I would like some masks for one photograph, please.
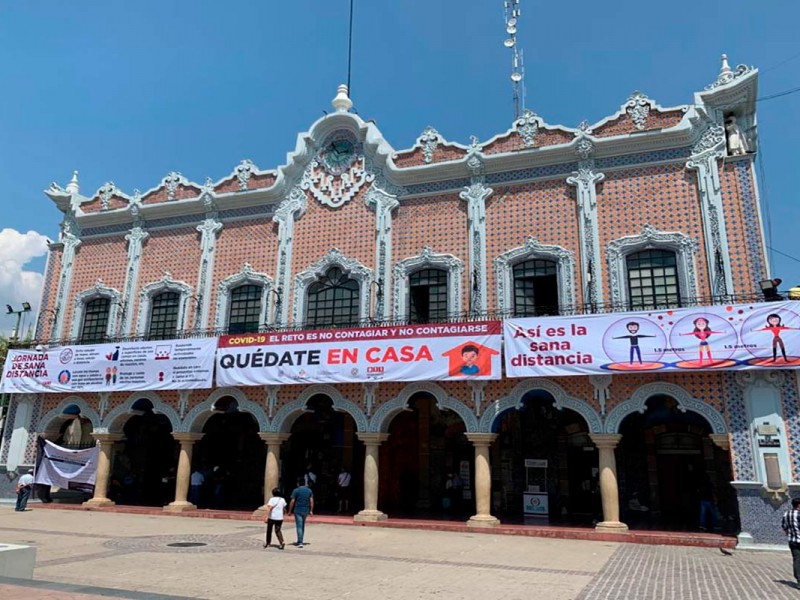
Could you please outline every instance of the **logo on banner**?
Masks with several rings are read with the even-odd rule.
[[[499,354],[499,352],[490,347],[481,344],[476,342],[468,341],[457,346],[443,353],[442,356],[447,357],[449,361],[449,376],[453,377],[466,376],[492,376],[492,357]]]
[[[155,360],[169,360],[170,358],[172,346],[170,345],[157,345],[155,351]]]
[[[67,370],[63,370],[59,373],[58,378],[58,382],[63,385],[64,385],[68,384],[71,380],[72,376],[71,377],[71,372]]]
[[[59,355],[59,359],[62,364],[68,364],[72,359],[74,354],[72,348],[64,348]]]
[[[119,360],[120,348],[119,346],[116,346],[114,351],[112,352],[106,353],[105,358],[110,361],[114,362]]]

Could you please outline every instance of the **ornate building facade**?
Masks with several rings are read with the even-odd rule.
[[[487,317],[586,313],[757,300],[760,281],[768,277],[755,168],[757,70],[724,62],[718,78],[687,105],[665,108],[637,91],[610,117],[573,128],[551,124],[529,111],[496,137],[464,145],[446,140],[429,126],[409,150],[393,150],[375,125],[352,112],[346,88],[340,87],[332,111],[300,135],[286,165],[265,171],[246,159],[220,180],[195,183],[172,171],[150,190],[125,193],[109,181],[93,194],[82,194],[76,174],[64,189],[55,184],[45,192],[64,214],[60,238],[50,246],[36,336],[41,344],[129,339],[158,339],[297,327],[324,327],[387,322],[430,322]],[[15,473],[33,464],[36,433],[63,443],[76,421],[83,424],[75,440],[101,445],[101,474],[92,503],[129,502],[194,509],[187,499],[190,470],[205,470],[214,488],[196,502],[232,508],[257,508],[266,491],[311,467],[330,483],[341,465],[353,471],[359,519],[378,519],[390,514],[465,513],[473,526],[523,517],[523,493],[532,489],[526,459],[546,459],[549,469],[535,487],[549,496],[549,519],[619,531],[628,527],[696,528],[701,479],[712,483],[723,522],[716,527],[749,543],[777,543],[781,538],[777,520],[800,473],[798,382],[795,370],[775,370],[765,373],[690,372],[664,375],[632,374],[514,380],[249,387],[120,394],[13,396],[0,464]],[[755,427],[766,422],[775,427],[777,463],[765,463]],[[456,494],[447,475],[459,475]]]

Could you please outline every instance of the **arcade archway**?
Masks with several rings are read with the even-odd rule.
[[[598,454],[589,436],[589,429],[583,416],[573,410],[557,408],[552,394],[542,389],[535,389],[523,395],[520,408],[506,411],[495,419],[494,428],[498,438],[492,450],[492,504],[496,515],[504,521],[520,521],[528,516],[552,523],[590,525],[601,518],[601,507],[598,483]],[[525,506],[534,499],[541,513],[526,512]]]
[[[732,475],[729,454],[711,441],[711,426],[704,417],[692,411],[682,411],[677,400],[670,396],[658,394],[647,399],[644,412],[629,414],[620,424],[619,431],[622,435],[617,452],[621,519],[632,529],[661,529],[693,531],[704,528],[725,533],[735,533],[738,528],[738,507],[734,490],[730,485]],[[710,500],[714,506],[713,516],[701,523],[701,502]]]
[[[240,410],[238,401],[231,396],[223,396],[213,404],[213,414],[205,422],[202,428],[203,437],[194,445],[192,473],[201,472],[203,482],[198,501],[198,507],[233,510],[253,510],[263,504],[264,464],[267,456],[263,441],[258,436],[259,426],[255,416]]]
[[[331,397],[320,393],[310,397],[305,405],[305,412],[292,422],[289,440],[283,445],[282,454],[281,485],[286,493],[291,492],[298,477],[302,477],[310,470],[317,479],[312,485],[315,497],[315,510],[322,513],[333,513],[339,510],[339,500],[337,480],[343,466],[350,475],[350,488],[347,493],[348,499],[348,513],[355,513],[363,507],[363,480],[364,448],[356,436],[357,427],[353,417],[347,412],[335,410]]]
[[[172,424],[167,416],[154,412],[154,406],[150,399],[140,398],[131,404],[130,415],[121,427],[124,438],[116,444],[108,496],[118,504],[148,506],[163,506],[174,500],[175,478],[179,446],[172,436]]]
[[[434,396],[427,392],[417,392],[408,400],[408,409],[394,416],[388,427],[389,439],[381,446],[379,507],[393,516],[430,516],[462,520],[473,511],[473,496],[474,448],[464,435],[466,428],[460,416],[454,412],[440,409]]]

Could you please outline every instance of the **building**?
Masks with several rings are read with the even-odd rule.
[[[247,159],[221,180],[194,183],[173,171],[149,191],[127,194],[109,182],[91,195],[82,195],[76,174],[64,189],[55,184],[45,192],[64,214],[60,239],[50,247],[36,337],[40,344],[213,335],[292,327],[321,328],[383,322],[418,323],[494,317],[594,313],[763,299],[758,282],[768,277],[755,168],[757,70],[743,65],[731,70],[725,57],[718,78],[687,105],[665,108],[637,91],[610,117],[574,128],[552,125],[528,111],[492,139],[461,145],[427,127],[410,150],[394,151],[374,124],[352,113],[346,87],[339,87],[331,112],[301,134],[285,166],[263,171]],[[356,519],[379,519],[391,515],[445,513],[482,527],[523,517],[523,494],[533,482],[548,498],[550,520],[618,531],[631,527],[696,529],[699,474],[712,483],[727,533],[738,533],[743,544],[781,541],[777,520],[800,476],[798,380],[793,369],[758,372],[634,373],[489,381],[289,385],[125,393],[14,395],[0,461],[11,472],[33,464],[36,433],[72,445],[100,442],[101,474],[90,506],[113,501],[186,509],[190,470],[205,470],[207,482],[200,504],[252,510],[263,504],[264,491],[312,469],[318,474],[318,503],[334,509],[334,481],[340,465],[352,470]],[[774,426],[770,462],[765,462],[755,425]]]

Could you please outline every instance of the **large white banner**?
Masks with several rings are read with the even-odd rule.
[[[703,307],[594,315],[509,319],[504,322],[505,365],[507,377],[553,376],[618,372],[690,371],[789,368],[800,368],[800,303],[791,301]]]
[[[217,358],[217,385],[221,386],[308,383],[338,383],[380,381],[455,380],[500,379],[501,373],[501,329],[499,320],[467,323],[419,325],[256,334],[244,334],[220,337]]]
[[[9,350],[3,372],[2,391],[28,393],[51,392],[103,392],[211,388],[217,338],[206,339],[172,340],[93,345],[63,346],[41,351],[31,350]]]
[[[52,485],[65,489],[71,489],[92,492],[95,484],[99,447],[97,446],[81,450],[73,450],[61,447],[47,440],[39,439],[39,460],[36,467],[34,482],[38,484]]]

